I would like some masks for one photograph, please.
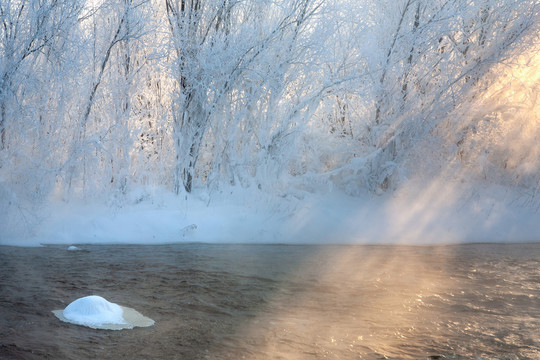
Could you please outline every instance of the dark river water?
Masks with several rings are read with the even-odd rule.
[[[540,243],[527,244],[478,244],[443,246],[322,246],[182,244],[155,246],[114,246],[80,245],[81,251],[67,251],[67,247],[24,248],[0,246],[0,359],[540,359]],[[61,322],[50,311],[63,308],[75,299],[92,294],[103,296],[109,301],[133,308],[156,321],[154,326],[121,331],[97,330]]]

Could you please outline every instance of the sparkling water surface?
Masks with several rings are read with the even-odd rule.
[[[95,358],[126,359],[139,358],[250,359],[540,359],[540,243],[523,244],[477,244],[442,246],[419,246],[387,245],[383,246],[247,245],[185,244],[155,246],[77,245],[81,251],[67,251],[67,246],[50,246],[39,248],[0,247],[0,338],[0,359],[22,354],[22,358]],[[157,322],[153,327],[119,332],[88,329],[58,322],[50,312],[80,297],[92,294],[103,296],[110,301],[135,308]]]

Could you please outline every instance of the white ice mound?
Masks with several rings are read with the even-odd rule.
[[[112,303],[100,296],[92,295],[75,300],[63,310],[54,310],[53,313],[61,320],[70,323],[86,326],[97,329],[107,329],[111,330],[130,329],[137,326],[141,327],[152,326],[154,321],[144,316],[135,310]]]
[[[123,318],[123,310],[119,305],[109,302],[100,296],[92,295],[75,300],[64,309],[63,314],[66,319],[74,323],[85,325],[126,324]]]

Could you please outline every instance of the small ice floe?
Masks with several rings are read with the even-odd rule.
[[[144,316],[132,308],[124,307],[108,301],[100,296],[93,295],[80,298],[74,301],[63,310],[54,310],[53,314],[62,321],[78,325],[81,325],[96,329],[118,330],[127,329],[131,329],[134,327],[146,327],[154,325],[154,320]]]
[[[76,246],[72,245],[70,246],[69,246],[67,250],[70,251],[80,251],[81,249]]]

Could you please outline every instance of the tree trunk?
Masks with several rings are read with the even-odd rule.
[[[4,150],[6,146],[6,139],[5,118],[5,104],[2,100],[0,103],[0,150]]]
[[[397,41],[401,33],[401,29],[403,25],[405,17],[412,0],[408,0],[403,9],[398,23],[397,28],[393,36],[392,42],[390,47],[388,50],[385,61],[379,81],[380,87],[380,94],[376,102],[376,109],[374,123],[376,125],[380,125],[381,121],[381,117],[382,109],[385,104],[387,100],[387,94],[385,93],[384,86],[386,78],[387,73],[389,69],[393,53],[394,53]]]
[[[7,92],[6,89],[9,81],[7,72],[2,78],[0,90],[0,150],[4,150],[7,146],[6,141],[6,129],[7,125],[6,116],[6,101],[5,97]]]

